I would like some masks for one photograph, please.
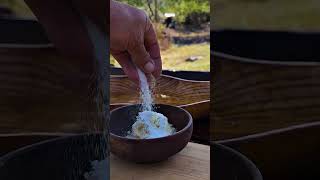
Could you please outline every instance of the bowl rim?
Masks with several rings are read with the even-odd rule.
[[[27,145],[17,149],[9,152],[0,157],[0,170],[6,163],[6,162],[17,155],[20,155],[33,150],[37,147],[48,144],[61,141],[62,140],[64,140],[74,138],[80,138],[86,136],[90,136],[103,135],[103,133],[101,132],[92,132],[94,133],[88,132],[84,132],[86,133],[72,134],[66,134],[63,136],[57,136],[53,135],[52,138],[38,142]]]
[[[175,107],[186,108],[190,106],[202,104],[210,103],[210,99],[206,100],[203,100],[187,104],[184,104],[178,105]],[[110,103],[110,106],[118,106],[123,107],[121,106],[135,105],[135,103]],[[114,109],[116,109],[115,107]]]
[[[233,157],[233,158],[241,161],[241,164],[245,165],[246,167],[252,174],[251,174],[254,178],[254,180],[262,180],[263,178],[261,173],[259,169],[256,164],[254,164],[252,160],[251,160],[246,156],[240,152],[234,149],[220,143],[215,142],[211,142],[210,145],[210,146],[213,150],[213,152],[215,148],[217,148],[226,152],[229,156]]]
[[[320,65],[320,62],[314,61],[305,61],[301,60],[297,61],[282,61],[276,60],[260,59],[256,59],[242,56],[238,56],[225,53],[211,50],[210,54],[215,57],[222,58],[232,61],[239,62],[255,64],[270,65],[289,66],[303,66],[310,67],[308,66],[315,67],[316,67]]]
[[[113,133],[112,132],[111,128],[109,129],[110,139],[111,137],[114,138],[124,140],[132,142],[152,142],[166,139],[181,134],[186,131],[191,127],[193,126],[193,119],[190,113],[184,109],[180,107],[166,104],[155,104],[155,106],[167,106],[179,109],[183,111],[188,117],[188,123],[185,127],[171,135],[166,136],[157,138],[143,139],[129,138],[122,136],[117,135]],[[130,106],[136,106],[141,104],[129,104],[131,105],[127,105],[116,108],[111,111],[110,112],[110,120],[109,120],[111,123],[111,114],[116,111],[121,109],[126,108]]]

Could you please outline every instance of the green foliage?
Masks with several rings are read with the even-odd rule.
[[[210,13],[210,11],[209,0],[158,0],[158,6],[159,4],[158,10],[160,13],[160,15],[166,13],[170,12],[171,13],[175,13],[176,15],[175,19],[180,23],[184,23],[186,19],[187,16],[193,13],[199,13],[197,14],[206,13]],[[142,8],[150,14],[148,15],[153,15],[148,6],[148,0],[117,0],[128,4],[129,4],[136,7]],[[151,10],[154,11],[154,4],[153,4],[155,0],[149,0],[150,3],[151,1],[150,7],[152,8]]]
[[[181,23],[185,21],[186,17],[190,14],[195,13],[193,12],[202,13],[210,13],[210,9],[209,2],[208,0],[166,0],[162,10],[163,11],[171,12],[176,13],[176,20]]]

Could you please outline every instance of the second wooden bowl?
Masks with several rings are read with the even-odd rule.
[[[163,75],[157,81],[154,89],[155,99],[155,103],[160,104],[165,104],[182,107],[191,113],[192,117],[196,120],[205,118],[209,118],[210,106],[210,81],[194,81],[177,78],[171,76]],[[119,75],[112,75],[110,81],[110,110],[126,105],[139,103],[139,91],[137,85],[130,81],[127,76]]]

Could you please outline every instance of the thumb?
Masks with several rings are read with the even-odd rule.
[[[155,69],[155,64],[151,58],[149,53],[147,51],[144,45],[144,43],[138,43],[138,45],[131,47],[133,48],[128,49],[128,51],[133,61],[140,69],[146,73],[153,73]]]

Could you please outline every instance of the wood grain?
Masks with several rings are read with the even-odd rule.
[[[176,155],[166,161],[154,164],[135,164],[123,161],[112,155],[111,156],[110,166],[111,168],[111,179],[116,180],[151,180],[149,179],[158,180],[210,180],[210,147],[208,146],[193,143],[189,143],[186,148]]]
[[[320,114],[320,63],[309,63],[297,62],[275,63],[259,60],[248,60],[244,58],[237,59],[231,56],[220,56],[216,55],[214,59],[212,78],[214,85],[214,92],[212,92],[213,101],[211,134],[215,140],[233,138],[291,126],[319,120]]]
[[[155,103],[162,104],[166,104],[178,106],[182,107],[189,111],[192,115],[194,119],[197,119],[205,117],[209,117],[210,95],[210,81],[195,81],[187,80],[176,78],[170,76],[162,75],[156,82],[154,90]],[[125,76],[115,75],[111,76],[110,83],[110,96],[111,110],[122,105],[139,103],[139,92],[138,87]]]
[[[74,59],[67,59],[63,57],[52,47],[45,45],[39,45],[35,46],[29,45],[20,45],[12,46],[0,44],[0,127],[0,133],[15,133],[38,132],[84,132],[96,129],[103,126],[99,126],[100,120],[103,115],[102,111],[97,109],[97,104],[92,99],[92,89],[89,88],[92,81],[92,73],[95,69],[90,69],[92,62],[87,62],[88,67],[86,70],[85,63]]]

